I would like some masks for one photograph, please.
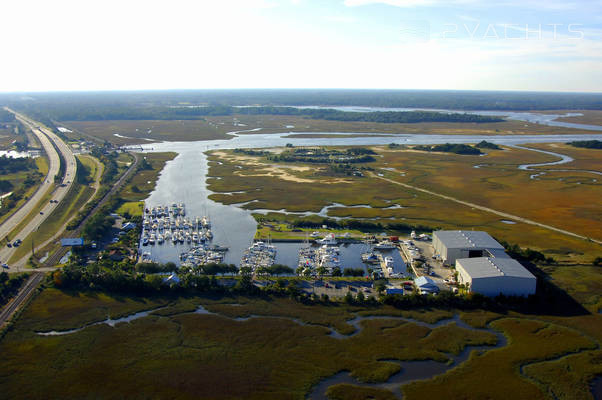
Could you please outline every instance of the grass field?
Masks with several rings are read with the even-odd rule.
[[[28,171],[4,175],[0,179],[10,181],[14,189],[21,187],[26,178]],[[39,172],[43,175],[40,181],[40,184],[48,172],[48,159],[44,156],[35,158],[38,173]],[[16,202],[12,209],[12,210],[16,210],[28,200],[36,191],[39,185],[38,184],[31,186],[20,200]],[[0,217],[0,224],[12,215],[14,211],[10,211]]]
[[[81,122],[77,121],[65,122],[65,126],[72,127],[89,135],[119,145],[147,143],[154,141],[184,141],[226,139],[230,137],[224,133],[239,130],[246,128],[234,126],[231,122],[217,125],[203,120],[165,121],[143,120],[145,121],[91,121]],[[124,137],[114,136],[117,134]]]
[[[14,399],[127,397],[212,398],[301,399],[321,380],[346,369],[361,382],[381,382],[399,370],[399,365],[385,360],[438,360],[444,362],[470,344],[493,343],[497,340],[492,333],[463,329],[452,323],[434,329],[395,319],[364,320],[360,333],[345,339],[337,339],[328,335],[331,327],[344,334],[352,333],[355,329],[345,321],[358,313],[369,315],[406,315],[407,311],[381,307],[304,305],[287,299],[270,298],[223,297],[145,298],[113,296],[97,292],[65,292],[46,288],[24,312],[19,320],[0,342],[0,382],[4,396]],[[506,398],[509,388],[518,399],[540,399],[551,389],[560,399],[571,399],[572,392],[586,393],[589,381],[599,368],[597,341],[574,329],[524,316],[498,316],[490,325],[509,336],[509,346],[473,354],[467,362],[437,378],[404,386],[404,398],[465,398],[469,392],[479,398]],[[76,333],[62,336],[39,336],[34,332],[77,328],[109,317],[113,318],[163,307],[147,317],[112,327],[105,325],[90,326]],[[330,398],[391,398],[391,392],[349,385],[337,385],[329,390]],[[453,315],[453,310],[417,310],[412,313],[433,321]],[[475,311],[461,315],[469,321],[484,321],[495,316]],[[200,304],[219,315],[190,313]],[[574,372],[554,379],[565,367],[569,363]],[[257,316],[238,321],[232,318]],[[562,392],[574,384],[574,391]]]
[[[521,373],[520,366],[539,360],[544,360],[597,347],[596,343],[579,333],[567,328],[532,320],[506,318],[492,322],[493,326],[505,332],[509,337],[509,346],[490,351],[480,355],[473,353],[466,363],[441,376],[429,381],[411,383],[403,387],[404,397],[408,399],[431,398],[465,398],[469,393],[471,398],[506,399],[511,392],[513,397],[524,399],[544,399],[548,396],[532,381],[517,378]]]
[[[598,125],[602,125],[602,111],[598,110],[566,110],[564,111],[553,111],[549,112],[554,114],[575,113],[579,113],[584,115],[581,116],[560,118],[559,121],[564,122],[579,123],[583,124]]]
[[[130,215],[131,216],[142,216],[144,208],[144,202],[138,201],[131,201],[133,202],[128,202],[124,203],[117,209],[116,213],[122,215],[126,213]]]
[[[213,192],[211,199],[227,204],[251,202],[243,207],[250,209],[286,210],[287,212],[320,211],[323,207],[338,203],[344,205],[329,208],[328,216],[360,218],[386,223],[396,221],[449,229],[482,229],[505,241],[539,249],[550,256],[569,262],[591,262],[602,250],[599,245],[539,227],[522,223],[509,224],[501,217],[447,200],[370,177],[325,176],[324,166],[297,164],[274,164],[256,157],[224,152],[212,152],[210,156],[209,187]],[[374,147],[379,154],[378,161],[367,165],[383,176],[391,179],[568,230],[593,238],[602,239],[602,215],[597,199],[602,198],[602,184],[591,180],[580,172],[550,173],[537,179],[529,179],[534,172],[518,170],[519,164],[555,161],[556,157],[521,149],[509,148],[502,151],[491,151],[484,157],[439,153],[430,153]],[[571,155],[593,165],[598,156],[590,154],[596,150],[583,151],[579,149]],[[276,236],[286,234],[271,231]],[[371,207],[353,207],[366,204]],[[260,234],[268,233],[264,228]]]
[[[147,120],[89,121],[64,121],[62,125],[87,135],[119,145],[149,143],[153,141],[190,141],[224,139],[231,138],[225,133],[261,128],[260,133],[313,132],[360,132],[368,134],[388,133],[397,134],[445,134],[478,135],[537,134],[565,134],[567,129],[535,124],[529,124],[519,121],[507,121],[496,123],[440,123],[436,122],[407,124],[393,123],[349,122],[308,119],[296,116],[260,115],[235,115],[231,116],[206,117],[202,120],[177,120],[169,121]],[[593,133],[574,129],[570,133],[583,134]]]
[[[173,159],[176,155],[175,153],[149,153],[139,156],[145,158],[152,169],[143,169],[134,174],[127,184],[119,191],[118,196],[128,203],[135,202],[139,202],[147,198],[149,193],[154,190],[158,177],[166,162]]]

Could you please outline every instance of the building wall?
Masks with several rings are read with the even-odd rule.
[[[479,278],[472,280],[471,291],[493,297],[502,294],[510,296],[527,296],[535,293],[536,287],[536,278],[525,278],[505,276],[500,276],[498,277]]]
[[[472,286],[472,278],[462,266],[458,263],[456,263],[456,270],[458,273],[458,283],[463,284],[468,286]]]
[[[510,296],[527,296],[535,293],[536,289],[536,278],[526,278],[505,276],[501,276],[478,278],[472,278],[469,273],[465,270],[460,263],[456,263],[456,269],[458,273],[458,282],[467,285],[470,291],[493,297],[497,296],[501,293]]]
[[[433,246],[435,250],[435,253],[440,255],[444,261],[447,257],[447,249],[440,240],[436,234],[437,233],[433,233]]]

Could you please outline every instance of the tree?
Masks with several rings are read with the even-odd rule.
[[[602,257],[598,257],[596,258],[595,258],[592,264],[595,266],[597,266],[602,267]]]
[[[292,275],[294,271],[293,269],[288,266],[280,264],[275,264],[267,268],[267,272],[272,275],[282,275],[287,274]]]
[[[347,291],[346,296],[345,294],[344,301],[348,304],[353,304],[354,300],[353,296],[351,292],[352,291]]]
[[[362,303],[365,301],[365,297],[364,293],[360,290],[357,295],[356,298],[357,302]]]
[[[386,287],[386,282],[382,280],[381,281],[377,281],[375,284],[375,288],[379,294],[381,294],[385,291]]]

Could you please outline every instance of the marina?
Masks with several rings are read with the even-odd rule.
[[[353,138],[350,133],[345,133],[346,137],[337,138],[335,133],[329,132],[330,138],[287,138],[285,134],[263,134],[256,132],[252,135],[238,135],[239,132],[230,132],[233,139],[191,142],[164,142],[141,146],[144,151],[159,152],[173,151],[178,153],[177,157],[166,164],[157,182],[155,189],[145,203],[154,206],[171,203],[175,197],[186,203],[186,213],[190,215],[210,215],[220,219],[218,224],[210,229],[214,237],[213,241],[229,248],[222,262],[239,265],[255,234],[257,223],[251,214],[256,210],[247,210],[235,205],[226,205],[213,201],[209,196],[213,193],[207,189],[206,181],[208,170],[206,151],[239,148],[267,148],[277,146],[285,146],[289,142],[296,146],[323,145],[369,145],[388,144],[392,142],[407,144],[468,143],[484,140],[501,145],[516,145],[524,143],[563,142],[585,139],[587,135],[532,135],[510,136],[480,135],[399,135],[383,137],[366,137],[359,133]],[[156,245],[158,238],[155,236],[155,245],[141,246],[153,261],[181,263],[180,254],[193,248],[192,237],[190,245],[185,241],[176,245],[164,245]],[[298,250],[303,243],[278,243],[275,262],[293,267],[298,266]],[[348,248],[341,245],[341,263],[346,267],[355,267],[366,264],[361,263],[362,244],[353,246],[356,257],[347,258]],[[591,137],[602,139],[602,135],[591,135]],[[322,213],[327,216],[328,208]]]
[[[152,248],[156,246],[171,245],[180,249],[179,260],[182,266],[196,266],[211,263],[222,263],[227,247],[210,244],[213,238],[211,220],[205,215],[201,217],[194,217],[186,216],[186,208],[184,203],[174,203],[168,205],[145,206],[144,210],[140,245],[142,257],[142,261],[154,261]],[[150,247],[150,252],[145,248]]]
[[[276,247],[269,242],[269,239],[268,242],[258,241],[253,243],[243,254],[240,264],[241,271],[244,269],[248,269],[254,273],[258,272],[259,269],[263,268],[267,268],[273,265],[276,257],[277,251]]]

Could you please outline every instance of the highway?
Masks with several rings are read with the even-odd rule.
[[[49,159],[49,173],[40,187],[32,197],[16,212],[0,226],[0,238],[4,238],[24,219],[33,211],[37,213],[20,232],[11,235],[10,240],[12,244],[17,238],[22,240],[39,227],[50,215],[58,203],[49,203],[42,205],[41,214],[37,212],[36,206],[54,186],[54,176],[60,171],[60,159],[58,149],[66,163],[65,174],[61,183],[53,191],[52,200],[62,201],[72,186],[77,170],[77,165],[75,157],[68,145],[49,129],[43,127],[38,123],[7,108],[7,110],[15,114],[16,118],[31,130],[39,139]],[[4,244],[0,250],[0,261],[5,262],[11,257],[15,250],[14,248],[9,248]],[[17,270],[14,266],[9,265],[11,270]]]
[[[96,205],[73,232],[73,236],[78,236],[86,223],[99,209],[103,207],[110,198],[120,189],[123,184],[137,169],[140,159],[136,153],[129,153],[133,155],[135,160],[112,187],[111,189]],[[59,263],[60,259],[66,254],[69,248],[60,248],[60,249],[48,257],[48,258],[44,263],[45,267],[37,270],[53,270],[55,265]],[[26,257],[18,262],[22,264],[26,261]]]

